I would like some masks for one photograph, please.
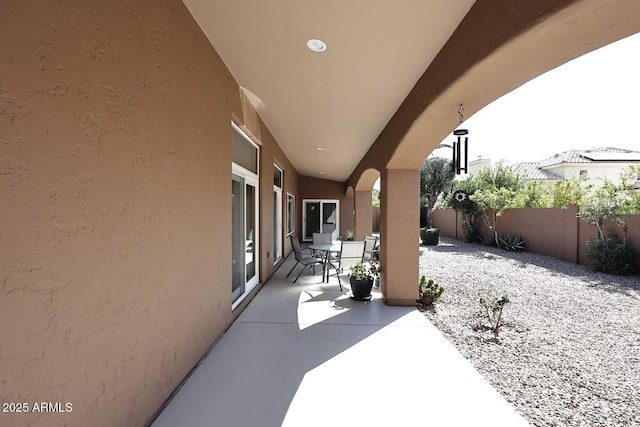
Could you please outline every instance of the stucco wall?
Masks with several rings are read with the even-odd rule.
[[[145,0],[138,2],[30,2],[6,0],[0,14],[0,232],[0,400],[4,402],[71,402],[73,412],[60,414],[0,414],[1,426],[137,426],[145,423],[231,321],[231,234],[230,230],[231,118],[243,119],[238,86],[180,0]],[[265,128],[263,132],[263,162],[272,163],[274,155],[288,169],[287,191],[296,192],[297,176]],[[263,224],[271,223],[272,207],[265,206]],[[274,232],[264,227],[263,236]],[[272,267],[261,275],[269,277]]]
[[[270,134],[266,127],[261,121],[261,134],[262,138],[260,168],[264,177],[260,183],[262,196],[260,203],[260,222],[261,238],[260,242],[261,252],[261,281],[265,282],[274,272],[291,251],[290,239],[286,237],[286,218],[287,213],[286,198],[287,192],[294,194],[298,203],[298,175],[286,156]],[[274,223],[273,219],[274,205],[273,195],[274,183],[273,175],[274,163],[278,165],[283,171],[282,211],[283,231],[283,252],[282,259],[274,265]],[[296,224],[301,223],[301,210],[296,206]]]

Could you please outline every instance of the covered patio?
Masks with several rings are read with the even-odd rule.
[[[0,338],[0,392],[3,402],[47,401],[73,405],[70,413],[0,413],[1,426],[140,426],[148,422],[218,338],[229,331],[156,424],[169,426],[175,413],[180,426],[216,418],[221,426],[335,424],[351,417],[357,425],[412,424],[422,417],[457,420],[446,424],[469,424],[497,410],[507,419],[515,415],[414,309],[418,281],[419,169],[425,158],[458,124],[461,104],[467,118],[494,100],[543,73],[578,56],[640,31],[640,1],[556,0],[501,2],[491,0],[365,1],[282,1],[142,0],[134,2],[4,0],[0,22],[0,206],[0,322],[6,325]],[[357,241],[372,232],[371,191],[377,178],[381,178],[381,287],[377,300],[363,305],[340,299],[334,308],[335,286],[318,287],[320,278],[303,278],[296,287],[281,279],[290,251],[289,236],[307,236],[311,209],[339,235],[353,230]],[[355,360],[366,360],[362,367],[349,369]],[[318,37],[327,49],[316,49]],[[197,402],[197,412],[184,409]]]
[[[334,275],[328,284],[321,283],[321,275],[303,274],[295,285],[285,275],[295,262],[289,257],[214,347],[153,423],[151,427],[200,426],[270,427],[275,426],[407,426],[411,425],[462,426],[468,425],[517,427],[529,425],[415,307],[394,307],[385,305],[378,291],[369,303],[351,300],[347,289],[341,294]]]

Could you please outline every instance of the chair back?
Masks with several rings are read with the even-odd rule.
[[[367,260],[371,260],[372,254],[377,244],[377,236],[365,236],[365,241],[364,258]]]
[[[313,233],[312,238],[313,240],[313,244],[331,244],[332,242],[332,234],[330,233]]]
[[[361,263],[363,260],[365,245],[365,241],[342,241],[340,254],[339,259],[339,264],[341,269],[347,270],[359,263]]]
[[[295,259],[298,261],[302,261],[303,257],[301,251],[298,237],[291,235],[290,237],[292,246],[294,253]]]

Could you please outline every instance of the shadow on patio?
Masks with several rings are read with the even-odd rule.
[[[305,272],[295,285],[285,276],[293,264],[291,256],[245,310],[152,425],[156,427],[194,426],[239,427],[302,426],[403,426],[423,424],[437,426],[483,425],[514,427],[528,424],[473,368],[424,316],[412,307],[391,307],[384,304],[378,292],[369,303],[353,301],[340,291],[334,275],[329,284],[322,284],[320,275],[310,276]]]

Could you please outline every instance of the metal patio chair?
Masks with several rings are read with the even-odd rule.
[[[374,250],[375,250],[378,243],[378,237],[376,236],[370,236],[366,235],[365,238],[364,261],[371,261],[372,259],[372,254]]]
[[[353,266],[364,261],[363,260],[365,247],[365,241],[342,241],[340,253],[336,259],[330,260],[328,269],[333,268],[336,272],[340,287],[340,291],[342,291],[342,287],[340,279],[340,275],[344,270],[348,270]]]
[[[290,237],[293,250],[296,261],[296,263],[289,272],[286,277],[289,277],[298,264],[302,264],[303,267],[298,274],[293,282],[296,283],[298,279],[307,266],[313,269],[313,275],[315,275],[315,264],[323,264],[323,260],[314,256],[304,257],[301,250],[298,238],[292,235]]]
[[[312,235],[312,243],[315,244],[331,244],[332,242],[332,235],[329,233],[315,233],[315,231]],[[312,255],[318,257],[322,258],[323,254],[317,251],[312,251]]]

